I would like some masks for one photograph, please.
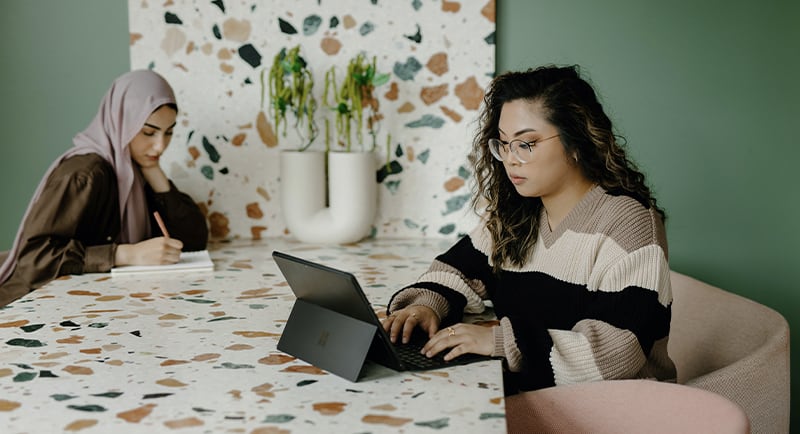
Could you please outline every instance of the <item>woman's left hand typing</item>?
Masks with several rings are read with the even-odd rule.
[[[484,355],[491,355],[494,349],[494,337],[492,328],[471,324],[460,323],[440,329],[434,336],[430,338],[423,348],[422,353],[428,357],[431,357],[450,348],[450,351],[444,355],[444,359],[448,361],[463,354],[470,353]]]

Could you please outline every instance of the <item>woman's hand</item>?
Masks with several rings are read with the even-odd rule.
[[[156,237],[134,244],[122,244],[117,247],[115,255],[115,266],[130,265],[156,265],[173,264],[178,262],[183,244],[180,240],[174,238]]]
[[[169,180],[159,165],[155,165],[148,167],[140,167],[142,174],[146,181],[156,193],[163,193],[170,190]]]
[[[408,343],[414,328],[418,326],[423,330],[427,332],[430,338],[438,331],[440,320],[437,314],[430,307],[419,305],[412,305],[394,312],[383,321],[383,328],[389,335],[392,342],[396,344],[398,336],[402,336],[402,343]]]
[[[444,360],[448,361],[463,354],[470,353],[484,355],[491,355],[494,349],[494,337],[492,328],[471,324],[459,323],[441,330],[434,334],[422,349],[422,353],[427,357],[431,357],[447,349],[451,349],[448,353],[444,355]]]

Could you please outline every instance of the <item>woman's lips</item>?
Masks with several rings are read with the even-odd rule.
[[[519,185],[525,182],[526,178],[518,176],[510,175],[509,174],[509,178],[514,185]]]

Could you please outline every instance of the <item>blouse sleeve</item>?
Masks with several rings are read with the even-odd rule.
[[[168,192],[156,193],[148,190],[152,198],[151,203],[160,214],[171,237],[181,240],[184,244],[183,251],[194,251],[206,249],[208,238],[208,230],[205,217],[198,206],[190,196],[178,190],[170,180],[170,188]],[[151,222],[151,227],[158,228],[154,218]]]
[[[40,197],[32,207],[24,224],[17,264],[12,278],[30,289],[37,288],[61,275],[109,271],[113,264],[115,248],[113,241],[119,230],[119,216],[116,178],[109,164],[86,164],[93,157],[77,156],[63,161],[52,173],[46,182]]]

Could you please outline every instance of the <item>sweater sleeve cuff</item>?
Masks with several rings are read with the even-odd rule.
[[[511,322],[506,316],[500,319],[500,324],[497,328],[502,330],[500,331],[502,338],[502,353],[505,357],[508,367],[511,372],[517,372],[521,371],[522,365],[522,355],[516,343],[516,340]],[[495,341],[495,345],[497,345],[497,341]]]
[[[116,244],[108,244],[104,245],[90,246],[86,248],[84,263],[84,272],[88,273],[99,272],[108,272],[114,266],[114,257],[116,248]]]
[[[430,290],[417,288],[407,288],[396,295],[389,306],[389,313],[399,310],[412,305],[422,305],[430,308],[439,316],[439,320],[446,317],[449,312],[449,305],[444,297]]]
[[[504,335],[502,327],[498,325],[493,327],[494,348],[491,354],[492,357],[499,357],[505,355],[504,346]]]

